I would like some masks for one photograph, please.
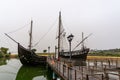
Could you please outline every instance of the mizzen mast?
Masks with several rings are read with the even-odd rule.
[[[30,36],[29,43],[29,47],[28,45],[29,49],[30,50],[31,50],[32,42],[32,31],[33,21],[31,19],[31,24],[29,36]]]
[[[84,33],[82,31],[82,42],[83,40],[82,45],[83,50],[84,48],[84,40],[83,42],[84,37]]]

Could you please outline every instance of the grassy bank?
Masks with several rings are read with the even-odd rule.
[[[108,56],[87,56],[87,59],[98,59],[96,60],[100,59],[98,60],[106,59],[119,60],[120,60],[120,57],[116,57]]]
[[[37,53],[37,55],[42,56],[51,56],[55,54],[53,53]]]
[[[112,56],[116,57],[120,57],[120,49],[110,49],[106,50],[91,50],[88,55],[93,56],[111,56],[114,57]]]
[[[12,54],[11,53],[10,58],[18,58],[18,54]]]

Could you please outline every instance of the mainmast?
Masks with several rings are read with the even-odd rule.
[[[60,55],[60,41],[61,29],[61,10],[59,13],[59,21],[58,25],[59,23],[58,34],[58,59]]]
[[[31,24],[29,36],[30,36],[29,47],[28,45],[29,49],[30,50],[31,50],[32,42],[32,31],[33,21],[31,19]]]

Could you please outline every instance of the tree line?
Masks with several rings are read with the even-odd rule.
[[[5,57],[9,57],[11,53],[7,51],[9,51],[9,48],[1,47],[0,50],[0,58]]]
[[[89,54],[87,55],[96,56],[113,56],[120,57],[120,48],[117,48],[115,49],[102,50],[90,50]]]

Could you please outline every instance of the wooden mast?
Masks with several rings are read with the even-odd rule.
[[[32,42],[32,31],[33,21],[31,19],[31,24],[29,36],[30,36],[29,46],[29,50],[31,50]]]
[[[59,13],[59,22],[58,35],[58,59],[60,55],[60,39],[61,27],[61,10]]]
[[[84,40],[83,42],[84,37],[84,33],[82,31],[82,42],[83,40],[82,45],[83,50],[84,48]]]

